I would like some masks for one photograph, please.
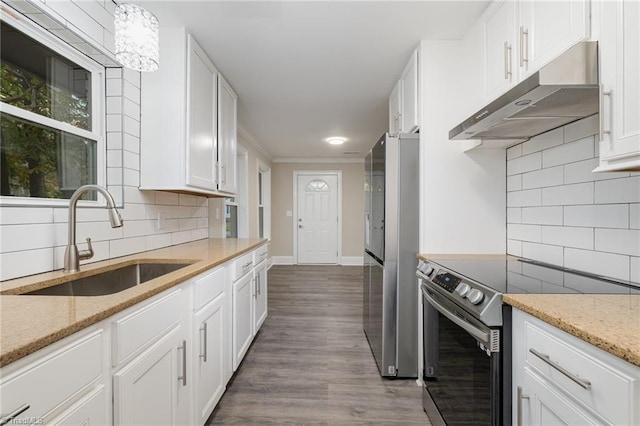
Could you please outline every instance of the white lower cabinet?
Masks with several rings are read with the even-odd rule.
[[[252,307],[253,289],[252,285],[254,281],[251,273],[247,273],[236,281],[233,285],[233,344],[233,371],[237,370],[253,339],[252,312]]]
[[[513,423],[517,425],[575,425],[600,424],[633,425],[640,424],[640,367],[631,364],[519,310],[514,309],[512,330],[513,374]]]
[[[260,328],[266,319],[267,315],[267,262],[263,261],[255,267],[254,274],[254,292],[253,315],[253,334],[256,335]]]
[[[226,295],[223,293],[198,312],[195,316],[196,333],[193,340],[195,344],[192,358],[194,367],[194,383],[197,424],[203,424],[213,411],[225,390],[227,381],[225,367],[225,363],[230,346],[225,341],[226,329],[228,325],[226,314]]]
[[[188,358],[186,334],[183,326],[178,325],[121,370],[114,374],[113,383],[114,425],[176,425],[189,424],[189,402],[187,362]]]
[[[94,394],[95,390],[104,389],[103,356],[105,351],[103,330],[95,325],[88,329],[66,338],[27,357],[5,367],[0,372],[0,404],[2,424],[26,424],[59,423],[56,418],[72,415],[74,410],[82,411],[82,416],[96,424],[102,424],[107,417],[107,402],[105,392]],[[92,406],[83,409],[78,401],[82,400],[88,395],[95,397]]]
[[[226,385],[244,357],[267,314],[267,247],[263,246],[252,252],[246,253],[180,284],[0,369],[0,416],[3,424],[105,425],[203,425],[224,393]]]

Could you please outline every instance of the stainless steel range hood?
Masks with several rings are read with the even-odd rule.
[[[503,146],[508,142],[517,143],[537,135],[597,113],[599,109],[597,42],[581,42],[512,88],[507,92],[483,108],[449,132],[449,138],[457,140],[480,139],[486,142],[493,140],[501,141]]]

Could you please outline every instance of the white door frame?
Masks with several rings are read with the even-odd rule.
[[[298,176],[331,175],[336,175],[338,183],[337,194],[337,212],[338,216],[337,233],[337,264],[342,264],[342,170],[306,170],[302,171],[298,170],[293,170],[293,215],[292,219],[293,239],[293,264],[298,264],[297,248],[298,244],[298,206],[297,208],[298,200]]]

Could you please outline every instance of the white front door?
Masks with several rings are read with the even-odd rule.
[[[316,175],[297,175],[297,263],[302,264],[336,264],[338,260],[338,178],[337,174],[320,174]]]

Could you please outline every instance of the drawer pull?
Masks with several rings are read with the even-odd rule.
[[[11,422],[15,419],[21,414],[26,411],[30,408],[30,404],[25,404],[20,407],[11,413],[7,415],[0,418],[0,426],[5,425]]]
[[[185,386],[187,385],[187,355],[186,340],[183,340],[182,343],[177,349],[183,351],[182,366],[182,375],[178,377],[178,381],[182,381],[182,385]]]
[[[551,361],[549,355],[541,353],[531,347],[528,351],[553,368],[555,369],[567,377],[586,390],[591,390],[591,382],[588,380],[580,378],[567,370],[554,361]]]

